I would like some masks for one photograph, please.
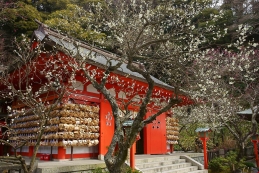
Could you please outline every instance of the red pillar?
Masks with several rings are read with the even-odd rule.
[[[130,166],[134,171],[135,167],[135,153],[136,143],[135,141],[131,147],[130,152]]]
[[[114,126],[114,119],[112,114],[112,110],[110,105],[108,101],[106,101],[102,100],[100,103],[100,114],[99,112],[100,120],[100,133],[99,142],[100,140],[99,147],[99,154],[98,158],[101,160],[105,159],[104,158],[105,153],[106,154],[108,150],[107,146],[109,146],[112,140],[112,139],[114,132],[115,127]]]
[[[203,144],[204,158],[204,168],[207,169],[208,169],[208,163],[207,152],[206,141],[209,139],[205,137],[200,137],[201,141],[202,139]]]
[[[32,157],[34,149],[34,146],[29,146],[28,156],[31,157]]]
[[[57,159],[66,159],[66,149],[63,147],[58,147],[58,152]]]
[[[135,160],[136,146],[136,141],[140,140],[140,136],[139,133],[136,137],[136,139],[132,146],[131,145],[130,154],[130,166],[132,169],[133,171],[135,168]]]
[[[254,151],[256,162],[258,168],[259,166],[259,162],[258,153],[257,142],[258,144],[257,140],[252,140],[254,147]]]

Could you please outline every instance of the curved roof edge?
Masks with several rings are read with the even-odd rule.
[[[42,41],[47,38],[51,41],[60,46],[64,46],[67,49],[73,52],[78,53],[78,52],[83,55],[88,55],[92,53],[94,58],[89,59],[89,64],[96,65],[100,67],[105,67],[108,61],[112,63],[112,65],[113,65],[120,61],[123,61],[121,67],[116,70],[115,73],[118,73],[124,76],[128,76],[144,82],[146,83],[147,82],[143,76],[138,73],[134,72],[133,72],[126,67],[127,66],[126,62],[122,60],[119,56],[113,53],[97,47],[82,41],[61,33],[49,27],[45,24],[37,20],[35,20],[38,24],[39,25],[38,29],[34,31],[34,35],[32,35],[38,39],[36,40]],[[156,78],[152,76],[151,76],[156,86],[173,91],[174,87],[171,86]],[[75,47],[74,45],[75,44],[79,47]],[[135,65],[141,65],[139,64],[135,63],[137,64]]]

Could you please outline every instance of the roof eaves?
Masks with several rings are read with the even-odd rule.
[[[207,132],[211,131],[211,129],[207,127],[205,128],[198,128],[194,131],[198,133],[199,132]]]
[[[88,50],[89,51],[100,54],[101,56],[105,57],[106,61],[110,60],[113,61],[121,61],[121,58],[117,55],[113,53],[107,51],[91,45],[87,43],[81,41],[59,33],[50,28],[46,25],[40,22],[36,21],[39,25],[39,28],[34,33],[37,38],[41,41],[46,38],[48,38],[57,44],[61,44],[61,42],[68,44],[72,43],[72,39],[73,41],[75,40],[77,45]],[[121,69],[120,67],[121,70],[116,70],[115,73],[125,76],[127,76],[141,81],[146,82],[145,78],[139,74],[131,71],[126,67],[125,62],[124,63],[123,61],[124,65]],[[151,78],[155,81],[155,85],[168,90],[172,90],[175,88],[165,83],[154,77]],[[95,60],[97,59],[93,59],[88,61],[92,63],[91,64],[97,65],[99,67],[104,68],[106,63],[100,63],[102,62]]]
[[[244,110],[236,113],[239,115],[252,115],[252,109],[248,109]],[[257,112],[257,106],[256,106],[254,107],[253,108],[254,112]]]

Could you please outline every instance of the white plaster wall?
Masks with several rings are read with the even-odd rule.
[[[51,152],[51,146],[40,146],[38,152],[39,153],[50,154]],[[58,154],[58,147],[57,146],[53,146],[52,153],[53,154]]]
[[[84,90],[84,86],[82,82],[78,81],[77,81],[71,85],[74,86],[72,88],[74,89],[83,91]]]
[[[24,152],[29,152],[29,146],[24,146],[23,145],[22,150],[18,149],[17,152],[21,152],[19,151]],[[13,150],[12,149],[12,151],[13,151]]]
[[[118,97],[123,99],[127,99],[125,92],[121,91],[118,93]]]
[[[100,93],[92,86],[94,85],[90,84],[87,86],[87,91],[89,92],[96,93]]]
[[[112,95],[114,98],[116,96],[116,92],[114,88],[112,88],[108,90],[111,96]]]
[[[141,97],[139,95],[135,95],[132,100],[132,101],[136,102],[140,102],[141,101]]]
[[[73,154],[77,154],[88,153],[97,153],[99,150],[98,144],[97,146],[89,147],[79,146],[73,147]],[[66,147],[66,154],[71,154],[71,147]]]

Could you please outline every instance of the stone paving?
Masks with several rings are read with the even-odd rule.
[[[41,161],[41,159],[38,163],[38,168],[37,173],[48,173],[67,172],[71,172],[75,171],[80,172],[80,170],[83,170],[94,169],[98,167],[103,168],[105,167],[105,165],[104,161],[95,159],[75,159],[72,161],[68,160],[54,161]],[[177,156],[186,155],[190,157],[203,157],[203,153],[172,153],[174,154],[167,155],[136,155],[135,158],[138,159],[161,157],[162,156],[164,157],[169,156]]]
[[[103,160],[93,159],[74,159],[73,161],[69,160],[57,160],[51,161],[37,160],[38,164],[37,165],[37,170],[33,173],[61,173],[59,172],[66,173],[87,173],[91,172],[86,170],[93,170],[97,168],[105,168],[106,166],[104,161]],[[135,155],[136,160],[140,159],[144,159],[164,157],[177,156],[181,156],[185,155],[194,158],[198,158],[202,157],[203,159],[203,153],[172,153],[174,154],[158,155]],[[29,163],[29,159],[25,162]],[[18,171],[13,171],[16,172]]]

